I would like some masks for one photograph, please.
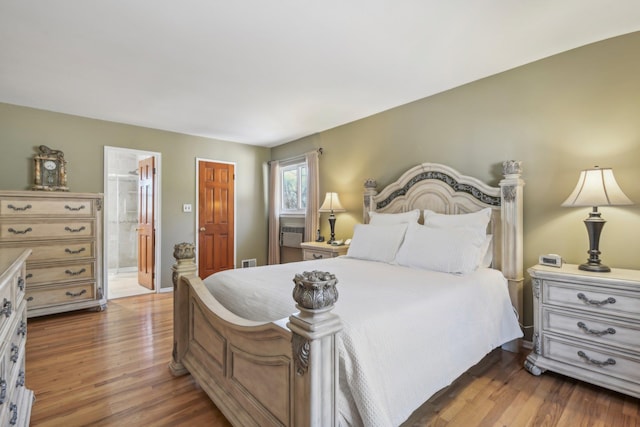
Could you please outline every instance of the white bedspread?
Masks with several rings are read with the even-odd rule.
[[[247,319],[268,321],[284,318],[297,311],[292,296],[294,274],[318,269],[336,274],[338,281],[339,298],[334,310],[342,319],[344,327],[337,340],[340,354],[340,389],[339,411],[344,425],[397,426],[407,419],[412,412],[436,392],[449,384],[495,348],[522,335],[509,299],[506,280],[498,270],[480,269],[472,274],[463,276],[407,268],[388,264],[339,257],[328,259],[220,272],[206,279],[205,283],[214,296],[231,311]]]

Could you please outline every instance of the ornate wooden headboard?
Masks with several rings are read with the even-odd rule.
[[[502,271],[509,282],[509,289],[514,307],[522,314],[523,254],[523,192],[524,182],[521,178],[521,161],[503,161],[503,178],[496,188],[488,185],[476,178],[464,175],[449,166],[433,163],[424,163],[408,170],[397,180],[377,193],[375,179],[365,181],[363,215],[364,224],[369,222],[369,212],[398,213],[420,208],[421,213],[425,209],[448,214],[470,213],[488,207],[492,209],[492,216],[487,232],[493,235],[493,267]]]

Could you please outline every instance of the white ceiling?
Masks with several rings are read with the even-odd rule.
[[[374,114],[529,62],[596,41],[640,30],[640,0],[199,0],[0,0],[0,102],[256,145],[272,146]]]

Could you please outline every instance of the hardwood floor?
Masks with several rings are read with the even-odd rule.
[[[173,377],[167,368],[172,346],[172,293],[147,295],[111,300],[105,312],[76,312],[29,319],[28,324],[26,383],[36,394],[31,421],[31,426],[226,426],[230,425],[190,376]],[[496,350],[452,385],[428,401],[406,422],[405,426],[514,426],[611,426],[640,427],[640,400],[550,373],[535,378],[522,368],[524,355]]]
[[[176,426],[181,425],[204,426],[231,426],[189,375],[176,378],[171,375],[168,368],[173,343],[172,328],[173,310],[172,293],[147,295],[111,300],[104,312],[83,311],[28,319],[26,382],[36,395],[31,421],[31,426]]]

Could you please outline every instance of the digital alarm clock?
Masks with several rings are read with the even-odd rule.
[[[560,255],[554,254],[547,254],[545,255],[541,255],[539,258],[539,264],[549,266],[557,267],[561,267],[562,265],[562,258]]]

